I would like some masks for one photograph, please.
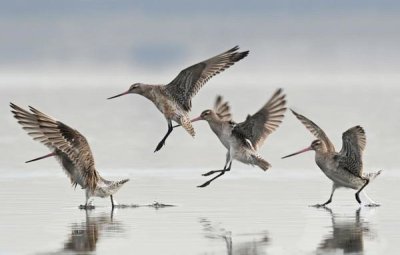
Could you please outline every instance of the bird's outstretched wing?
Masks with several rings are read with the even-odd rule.
[[[232,116],[230,112],[230,107],[228,102],[226,100],[224,103],[222,96],[218,95],[220,96],[217,96],[214,106],[214,111],[220,119],[220,120],[225,121],[230,121],[232,120]]]
[[[85,187],[87,187],[91,190],[95,189],[99,176],[95,168],[94,161],[89,145],[85,137],[76,130],[57,120],[47,115],[32,107],[29,107],[30,111],[25,110],[17,105],[10,103],[14,116],[33,139],[42,143],[52,150],[53,150],[63,153],[63,156],[67,156],[68,162],[73,164],[73,168],[67,168],[62,164],[74,185],[77,181],[73,178],[83,178]]]
[[[248,139],[256,150],[263,144],[268,135],[277,129],[282,121],[286,109],[285,104],[286,106],[285,94],[282,94],[282,89],[278,89],[273,95],[269,101],[257,112],[253,115],[248,115],[245,121],[237,124],[234,128],[232,132],[235,135],[244,139]]]
[[[300,114],[291,109],[292,112],[301,122],[314,136],[323,142],[325,146],[329,152],[335,152],[335,150],[334,146],[325,133],[320,127],[310,120],[304,116]]]
[[[249,51],[237,52],[239,48],[238,46],[214,57],[191,66],[181,71],[177,77],[171,82],[165,86],[166,92],[179,104],[188,112],[191,108],[191,99],[208,80],[212,77],[228,68],[238,61],[242,59],[248,55]]]
[[[362,154],[365,148],[366,144],[366,137],[364,129],[360,126],[356,126],[349,129],[343,133],[342,138],[342,148],[337,158],[341,167],[349,171],[355,175],[361,177],[362,175],[363,164],[362,159]]]

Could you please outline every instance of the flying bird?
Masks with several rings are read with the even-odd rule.
[[[248,115],[245,121],[238,123],[232,121],[229,106],[227,102],[223,102],[222,97],[218,96],[213,109],[203,111],[200,116],[191,121],[206,120],[212,130],[227,149],[226,160],[224,168],[220,170],[215,170],[207,172],[202,176],[208,176],[217,173],[219,174],[197,187],[206,187],[213,181],[223,175],[230,170],[234,159],[246,164],[257,166],[265,171],[272,166],[258,154],[258,150],[263,144],[267,137],[278,128],[284,117],[286,101],[282,89],[278,89],[269,100],[259,111],[252,115]]]
[[[173,130],[172,120],[180,125],[194,138],[195,132],[188,115],[192,107],[191,100],[210,78],[223,71],[248,55],[249,51],[238,52],[239,47],[237,46],[229,50],[216,56],[191,66],[181,71],[176,78],[166,85],[152,85],[141,83],[134,83],[126,92],[107,98],[110,99],[129,94],[138,94],[143,96],[153,102],[166,119],[168,124],[168,129],[166,134],[157,146],[154,152],[159,151],[164,145],[167,138]]]
[[[313,205],[316,207],[322,207],[327,205],[332,202],[332,198],[336,189],[342,187],[357,190],[355,197],[358,203],[362,203],[359,196],[361,191],[369,201],[368,206],[380,206],[371,200],[365,192],[364,189],[367,185],[381,173],[381,170],[375,173],[363,174],[363,165],[362,154],[366,145],[366,135],[364,129],[360,126],[354,126],[342,134],[342,148],[340,152],[336,152],[334,146],[322,129],[309,119],[292,110],[291,111],[300,121],[317,139],[312,142],[310,146],[298,152],[286,156],[282,158],[290,157],[301,153],[313,150],[315,151],[315,159],[316,163],[323,172],[333,183],[331,193],[329,198],[325,203]]]
[[[90,197],[110,197],[112,208],[116,205],[113,198],[113,194],[117,192],[129,179],[125,179],[118,181],[110,181],[102,178],[96,168],[90,147],[86,139],[81,133],[65,124],[47,115],[32,107],[29,107],[30,112],[10,102],[11,111],[18,122],[28,133],[33,139],[38,141],[47,146],[52,152],[44,156],[33,159],[25,162],[27,163],[53,156],[61,163],[62,167],[69,178],[74,188],[78,185],[85,190],[86,198],[85,205],[80,207],[87,209],[94,208],[89,202]]]

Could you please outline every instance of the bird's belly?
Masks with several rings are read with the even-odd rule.
[[[337,169],[322,169],[322,170],[327,177],[333,181],[336,185],[340,187],[344,187],[352,189],[358,189],[362,187],[364,185],[365,181],[343,169],[339,168]]]
[[[252,152],[250,151],[246,148],[237,143],[233,143],[231,146],[231,153],[232,158],[241,162],[245,164],[249,164],[253,165],[253,161]]]
[[[166,119],[174,120],[176,122],[180,124],[180,118],[182,115],[179,107],[173,103],[171,102],[163,101],[165,102],[160,102],[156,103],[156,105],[159,110],[159,111],[163,113]]]
[[[103,198],[108,196],[111,195],[109,191],[104,187],[96,187],[96,188],[94,192],[93,196],[98,197],[99,197]]]

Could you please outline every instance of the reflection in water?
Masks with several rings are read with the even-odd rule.
[[[94,212],[90,210],[86,210],[86,219],[79,224],[75,223],[71,225],[71,232],[69,235],[68,239],[64,244],[64,249],[55,253],[56,254],[73,253],[84,254],[88,252],[95,251],[97,243],[101,235],[109,235],[113,236],[116,234],[125,232],[121,223],[113,219],[113,210],[109,213],[103,213],[99,215],[94,215],[93,216]]]
[[[364,250],[364,235],[369,236],[375,236],[374,232],[370,228],[369,223],[364,220],[360,215],[361,207],[356,211],[354,217],[344,216],[340,216],[333,213],[332,210],[328,208],[324,208],[331,216],[333,229],[331,233],[323,239],[318,248],[315,254],[323,254],[330,253],[337,254],[338,250],[339,251],[343,252],[339,254],[363,254]]]
[[[235,245],[233,245],[232,235],[231,231],[225,229],[218,224],[214,224],[204,217],[199,220],[203,227],[205,233],[205,237],[209,239],[222,240],[224,241],[226,248],[226,254],[231,255],[235,254],[240,255],[257,255],[266,254],[265,249],[269,242],[269,237],[265,232],[260,234],[251,234],[247,236],[251,236],[252,240],[251,241],[235,243]],[[258,239],[254,239],[255,236]]]

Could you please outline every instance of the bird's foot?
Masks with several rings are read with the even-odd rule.
[[[219,173],[225,171],[223,170],[212,170],[214,171],[210,171],[206,173],[202,174],[202,176],[207,176],[211,175],[215,173]]]
[[[165,144],[165,140],[161,140],[163,141],[160,141],[156,148],[154,152],[156,152],[160,150]]]
[[[87,204],[85,205],[81,205],[80,204],[79,209],[84,210],[90,210],[95,209],[95,206],[91,204]]]
[[[208,181],[206,182],[201,185],[197,186],[199,188],[203,188],[208,186],[211,182],[212,181]]]
[[[382,205],[375,203],[368,203],[370,204],[366,204],[363,206],[368,207],[378,207]]]
[[[314,204],[316,205],[311,205],[308,207],[320,208],[324,207],[325,209],[326,205],[327,204]]]

